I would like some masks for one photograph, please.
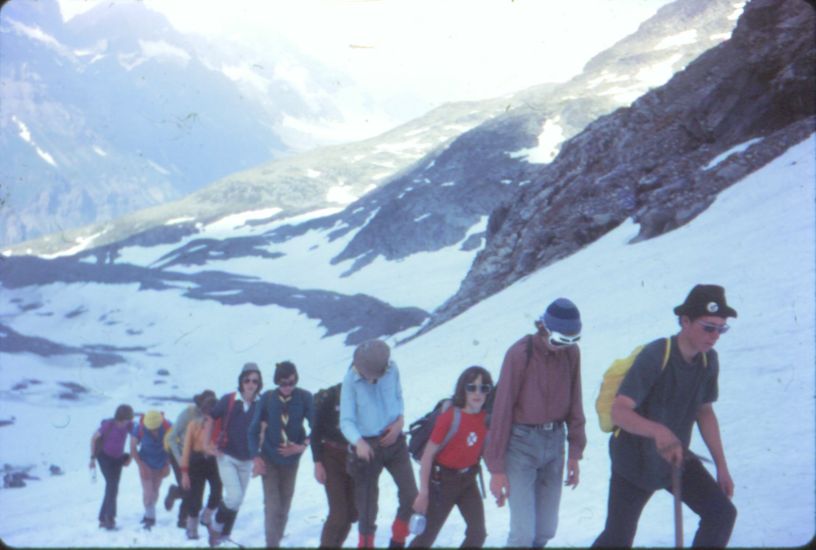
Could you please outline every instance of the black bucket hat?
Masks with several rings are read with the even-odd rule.
[[[674,308],[674,313],[679,316],[688,316],[691,320],[704,316],[716,316],[724,318],[731,317],[737,318],[737,311],[726,304],[725,292],[724,288],[718,285],[702,284],[698,284],[693,287],[683,304],[679,305]]]

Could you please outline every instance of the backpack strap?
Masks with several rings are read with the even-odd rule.
[[[232,392],[228,400],[227,409],[224,422],[225,425],[228,424],[230,418],[236,401],[237,392]]]
[[[525,357],[526,355],[525,366],[522,375],[522,380],[526,375],[528,369],[532,359],[533,349],[533,335],[528,334],[525,341]]]
[[[437,452],[441,451],[449,442],[458,430],[461,420],[461,409],[458,407],[453,407],[453,418],[451,424],[445,437],[441,443]]]
[[[668,363],[670,357],[671,349],[671,337],[667,337],[666,339],[665,349],[663,359],[661,365],[661,371],[665,368]],[[704,361],[705,363],[705,358]]]
[[[526,350],[526,355],[525,372],[531,361],[533,349],[533,335],[527,335],[526,341],[526,345],[525,352]]]
[[[671,337],[667,337],[665,340],[665,348],[663,356],[661,363],[661,373],[667,365],[670,358],[671,352]],[[618,437],[621,431],[621,427],[616,427],[613,433],[614,437]],[[704,363],[705,361],[705,355],[704,357]]]
[[[221,420],[219,437],[220,441],[216,442],[219,447],[225,448],[228,442],[228,433],[227,429],[235,404],[237,392],[232,392],[229,396],[227,404],[227,410],[225,416]]]

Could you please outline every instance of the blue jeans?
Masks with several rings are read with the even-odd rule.
[[[510,510],[510,530],[507,543],[508,547],[543,547],[555,534],[558,521],[558,512],[563,482],[563,476],[565,448],[565,435],[562,423],[550,431],[519,424],[513,424],[505,460],[506,464],[506,473],[510,487],[508,502]]]

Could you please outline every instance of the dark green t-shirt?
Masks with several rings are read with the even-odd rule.
[[[647,344],[637,357],[621,384],[618,393],[631,398],[635,403],[635,412],[648,419],[665,425],[681,440],[684,449],[688,449],[698,410],[702,404],[716,401],[718,394],[718,360],[716,350],[708,351],[705,365],[702,354],[698,354],[691,363],[687,363],[678,349],[676,337],[671,337],[671,354],[665,368],[660,370],[665,351],[666,340],[662,338]],[[671,473],[670,466],[657,452],[654,440],[631,434],[622,430],[616,435],[612,435],[610,442],[610,450],[613,472],[645,490],[655,490],[670,485]]]

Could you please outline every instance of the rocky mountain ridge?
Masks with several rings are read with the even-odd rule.
[[[60,282],[62,271],[73,272],[72,263],[84,263],[79,272],[91,280],[116,282],[123,266],[138,267],[125,282],[143,280],[149,289],[159,279],[163,290],[173,290],[172,279],[191,291],[185,297],[199,300],[234,294],[239,303],[254,303],[252,296],[263,296],[260,302],[303,312],[325,323],[334,313],[296,288],[310,288],[334,293],[332,300],[349,300],[346,309],[379,312],[356,317],[353,340],[361,334],[401,334],[420,326],[427,331],[547,262],[567,256],[635,214],[642,223],[644,238],[672,229],[706,207],[718,191],[776,155],[811,126],[800,108],[782,121],[777,97],[766,102],[768,112],[722,118],[714,105],[705,119],[699,99],[675,102],[676,96],[717,89],[715,105],[740,105],[726,80],[740,74],[751,85],[755,66],[766,62],[755,57],[750,70],[736,69],[721,78],[719,64],[731,54],[705,54],[683,71],[702,81],[676,79],[627,107],[592,122],[594,110],[611,110],[648,84],[631,65],[637,51],[669,66],[691,60],[697,50],[709,45],[670,40],[671,48],[655,48],[666,40],[650,30],[667,26],[666,18],[694,27],[704,21],[731,32],[734,3],[681,0],[676,4],[697,7],[696,11],[668,6],[640,28],[644,38],[631,37],[621,42],[621,56],[565,85],[542,86],[487,103],[448,105],[376,139],[281,160],[231,176],[181,202],[135,214],[82,247],[72,240],[44,241],[40,249],[63,253],[63,257],[23,265],[10,257],[5,267],[11,271]],[[366,268],[378,258],[394,265],[395,286],[416,284],[417,255],[457,246],[468,262],[488,242],[454,297],[428,317],[441,301],[427,300],[424,311],[403,300],[398,309],[383,301],[373,309],[368,300],[378,294],[365,279]],[[666,201],[684,189],[681,179],[735,146],[763,135],[762,143],[752,142],[702,171],[690,200]],[[801,60],[775,86],[795,100],[803,92]],[[343,210],[304,221],[289,221],[295,212],[350,202]],[[327,273],[335,269],[354,282],[347,284],[330,277],[282,277],[285,270]],[[215,223],[228,229],[211,232],[210,224],[235,211],[244,213],[231,232],[226,221]],[[554,228],[538,218],[541,212],[566,224]],[[779,48],[800,47],[793,35],[782,40]],[[703,184],[709,173],[721,178],[715,188]],[[725,31],[708,35],[715,42],[722,40]],[[650,122],[663,131],[656,141]],[[298,196],[306,182],[310,196]],[[561,138],[570,133],[578,134],[564,144]],[[196,272],[221,274],[190,278]]]
[[[542,85],[494,100],[447,105],[379,137],[354,144],[326,148],[271,162],[227,177],[183,199],[129,215],[115,221],[61,233],[10,248],[13,253],[55,253],[95,236],[85,248],[110,244],[142,232],[167,234],[165,224],[172,220],[191,218],[186,229],[178,228],[171,233],[194,233],[196,223],[207,223],[219,217],[252,209],[280,208],[280,216],[350,203],[343,213],[290,230],[295,234],[320,225],[329,227],[341,220],[349,232],[370,223],[337,261],[347,258],[359,259],[357,269],[378,256],[396,260],[418,251],[435,250],[459,241],[473,225],[510,197],[527,181],[523,173],[531,163],[551,162],[561,142],[583,129],[592,120],[634,100],[651,87],[661,84],[672,74],[707,49],[723,40],[731,31],[741,4],[730,0],[705,1],[686,0],[665,6],[634,33],[588,63],[586,71],[563,85]],[[362,196],[376,187],[384,190]],[[284,230],[274,238],[286,239]],[[378,215],[367,221],[381,205]]]
[[[415,253],[438,250],[462,241],[473,227],[530,183],[541,168],[553,160],[563,141],[576,134],[597,118],[629,103],[652,87],[662,84],[672,74],[730,34],[741,5],[730,1],[703,2],[684,0],[663,7],[633,34],[590,61],[583,73],[562,85],[533,87],[506,98],[505,110],[428,154],[407,171],[337,214],[296,227],[282,227],[273,236],[278,241],[312,229],[341,226],[331,234],[335,238],[359,229],[347,246],[333,261],[355,260],[350,273],[365,266],[379,256],[389,260],[400,260]],[[476,250],[483,245],[482,235],[472,235],[465,246]]]
[[[217,52],[200,39],[177,32],[164,16],[135,1],[100,5],[63,23],[56,0],[36,2],[14,0],[4,3],[0,12],[0,149],[5,159],[0,171],[0,187],[7,204],[0,210],[0,245],[15,243],[97,222],[179,198],[223,176],[291,152],[282,130],[284,117],[307,119],[332,116],[332,104],[302,97],[288,81],[269,77],[263,94],[252,95],[228,74],[227,60],[216,57]]]
[[[640,239],[653,237],[679,227],[700,213],[712,203],[718,192],[777,157],[784,150],[810,136],[816,129],[816,77],[815,8],[802,0],[752,0],[745,9],[731,39],[703,54],[661,88],[651,91],[632,104],[592,123],[581,133],[564,144],[558,157],[550,164],[528,172],[531,183],[508,204],[492,212],[486,242],[457,294],[437,310],[423,331],[429,330],[524,276],[569,255],[631,217],[641,225]]]

